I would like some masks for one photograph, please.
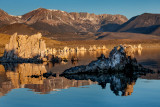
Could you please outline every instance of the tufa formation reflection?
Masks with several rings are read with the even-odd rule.
[[[109,85],[110,83],[110,88],[113,92],[116,95],[120,95],[120,92],[122,93],[121,95],[124,96],[131,95],[132,92],[133,94],[133,88],[136,82],[137,78],[141,76],[143,74],[127,73],[129,74],[123,73],[118,73],[98,74],[80,74],[70,75],[60,76],[57,74],[53,74],[49,69],[49,63],[48,65],[40,64],[33,64],[27,63],[29,64],[18,64],[15,69],[10,68],[9,70],[5,71],[4,67],[1,65],[0,68],[1,69],[0,76],[0,93],[2,97],[13,89],[20,88],[28,88],[35,92],[37,92],[41,94],[46,94],[52,91],[59,91],[59,89],[67,89],[71,87],[78,87],[87,85],[96,84],[98,83],[104,89],[108,83]],[[14,66],[9,66],[12,67],[16,67]],[[48,69],[48,70],[46,69],[47,67]]]
[[[41,92],[39,93],[44,94],[61,89],[67,89],[71,87],[78,87],[87,85],[96,84],[96,82],[93,82],[89,80],[80,80],[80,81],[72,79],[74,80],[71,80],[64,78],[66,77],[61,77],[53,75],[55,77],[50,76],[48,79],[44,74],[48,74],[46,73],[50,71],[47,71],[46,66],[42,64],[37,64],[26,63],[22,64],[18,64],[16,67],[17,68],[7,68],[10,70],[5,71],[4,67],[1,64],[0,69],[0,92],[1,96],[3,96],[13,89],[20,88],[28,88],[33,90],[31,91],[37,92]],[[16,66],[9,66],[11,67],[15,67]],[[11,69],[13,70],[15,71],[11,71]]]

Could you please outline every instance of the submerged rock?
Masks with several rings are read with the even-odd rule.
[[[120,45],[121,46],[114,47],[114,48],[110,53],[108,58],[105,58],[105,57],[102,53],[101,57],[97,58],[99,59],[95,61],[93,61],[87,65],[85,67],[85,65],[73,67],[64,71],[62,74],[63,75],[79,74],[86,73],[100,73],[117,72],[131,72],[129,71],[136,72],[153,72],[149,69],[147,69],[143,67],[139,64],[138,64],[136,59],[134,58],[129,57],[131,56],[127,56],[126,52],[124,47]]]

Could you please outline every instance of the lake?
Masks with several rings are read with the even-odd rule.
[[[108,75],[77,75],[70,77],[63,77],[59,76],[63,71],[71,67],[81,65],[85,65],[96,59],[101,53],[105,53],[106,56],[108,56],[109,51],[101,52],[82,52],[76,54],[79,59],[79,62],[72,62],[70,61],[57,64],[48,63],[38,64],[32,64],[28,63],[20,64],[8,64],[0,65],[0,107],[45,107],[49,106],[60,107],[66,106],[75,107],[73,106],[80,107],[95,107],[104,106],[113,107],[118,106],[129,107],[143,107],[141,106],[150,107],[159,107],[160,105],[159,98],[160,100],[160,73],[157,71],[160,70],[160,49],[143,49],[142,52],[136,53],[135,56],[140,64],[155,71],[155,74],[137,75],[116,74]],[[52,73],[53,75],[46,78],[42,75],[46,73]],[[73,54],[66,53],[69,59]]]

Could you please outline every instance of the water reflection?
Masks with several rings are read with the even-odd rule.
[[[78,87],[87,85],[96,84],[96,82],[93,82],[89,80],[79,80],[81,81],[76,80],[72,79],[74,80],[70,80],[64,77],[51,77],[49,78],[44,80],[42,84],[27,84],[26,83],[25,88],[33,89],[31,90],[35,92],[40,92],[42,94],[46,94],[50,92],[51,91],[59,91],[59,89],[67,89],[71,87]]]
[[[74,66],[77,65],[83,65],[87,64],[93,60],[95,60],[102,52],[96,52],[92,51],[94,52],[79,53],[73,54],[68,56],[68,58],[72,58],[70,57],[76,54],[80,61],[72,63],[71,61],[65,62],[58,64],[49,63],[37,64],[8,64],[0,65],[0,96],[4,96],[5,95],[13,89],[20,88],[28,88],[35,92],[39,92],[41,94],[46,94],[52,91],[57,91],[60,89],[66,89],[72,87],[78,87],[87,85],[96,84],[98,83],[103,89],[107,86],[105,85],[110,85],[110,90],[112,90],[115,95],[120,95],[125,96],[130,95],[132,94],[134,90],[133,89],[135,85],[138,78],[147,79],[160,79],[160,73],[141,75],[129,74],[119,74],[91,75],[74,75],[67,77],[60,77],[59,74],[61,74],[64,70]],[[156,71],[160,68],[160,56],[159,54],[160,50],[157,51],[143,50],[141,54],[137,53],[135,56],[140,63],[145,66],[152,68]],[[55,76],[51,76],[47,78],[42,74],[47,73],[56,74]],[[107,57],[108,53],[106,51],[104,52]]]
[[[0,96],[3,96],[7,93],[11,91],[11,89],[15,88],[14,87],[12,84],[12,83],[8,77],[7,76],[4,68],[1,64],[0,66]]]
[[[10,64],[10,67],[14,67],[16,68],[7,68],[6,72],[3,66],[1,64],[0,69],[1,69],[0,74],[0,95],[3,96],[10,91],[12,90],[10,89],[23,88],[28,88],[35,92],[40,92],[41,94],[45,94],[50,92],[51,91],[55,91],[58,89],[66,89],[70,87],[78,87],[87,85],[96,84],[96,82],[93,82],[89,80],[79,80],[81,81],[75,80],[71,80],[67,79],[64,77],[59,77],[58,75],[55,77],[51,77],[47,78],[43,76],[43,74],[51,72],[50,69],[54,65],[49,64],[45,65],[46,64],[35,64],[26,63],[22,64],[15,65],[11,66]],[[47,67],[49,71],[47,71],[46,67],[47,65]],[[7,64],[7,67],[9,67],[9,64]]]
[[[109,84],[110,84],[110,88],[113,92],[116,95],[120,95],[124,96],[131,95],[132,91],[133,93],[133,88],[135,84],[137,79],[140,75],[136,74],[126,74],[122,73],[116,74],[110,74],[90,75],[86,75],[88,74],[80,75],[74,75],[62,77],[60,77],[58,73],[54,75],[50,76],[44,76],[44,74],[53,74],[51,70],[51,69],[54,65],[50,64],[52,63],[44,64],[35,64],[25,63],[23,64],[14,65],[10,66],[11,67],[15,67],[16,66],[12,72],[13,68],[9,68],[7,69],[9,70],[5,71],[4,66],[1,65],[0,68],[1,69],[0,76],[1,77],[0,80],[0,88],[1,96],[3,96],[10,91],[12,90],[10,89],[21,88],[28,88],[35,92],[39,92],[41,94],[46,94],[52,91],[58,91],[58,89],[67,89],[71,87],[78,87],[87,85],[96,84],[98,83],[102,88],[103,89],[105,89],[106,85]],[[8,64],[7,67],[9,67],[9,66]]]
[[[144,66],[152,69],[156,71],[160,69],[160,56],[159,52],[160,54],[160,49],[156,48],[151,48],[147,49],[143,49],[143,52],[142,50],[141,55],[136,55],[137,61]]]
[[[136,81],[139,76],[140,75],[134,74],[127,74],[121,73],[119,74],[109,74],[93,75],[84,74],[78,75],[76,75],[64,76],[69,79],[84,80],[89,80],[98,82],[98,84],[103,88],[101,89],[105,89],[106,85],[108,84],[110,85],[110,89],[112,90],[115,95],[119,96],[121,91],[122,94],[120,95],[125,96],[131,95],[131,94],[133,91],[133,86],[135,85]]]

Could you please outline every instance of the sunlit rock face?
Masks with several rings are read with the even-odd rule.
[[[8,44],[6,44],[5,49],[5,51],[3,57],[0,58],[0,62],[5,63],[27,63],[31,63],[35,62],[38,63],[50,61],[55,62],[53,63],[57,62],[57,63],[61,61],[61,58],[55,56],[54,54],[54,50],[46,47],[45,41],[40,37],[42,37],[41,33],[35,34],[30,36],[26,35],[17,35],[17,33],[13,34],[15,35],[12,35]]]
[[[6,43],[5,49],[4,58],[9,59],[27,58],[35,58],[33,57],[39,56],[44,57],[44,53],[45,53],[46,46],[45,42],[41,39],[42,35],[40,34],[41,33],[30,36],[24,35],[17,35],[17,33],[15,33],[12,37],[11,35],[10,41],[7,45]]]
[[[136,52],[140,55],[141,55],[142,49],[143,49],[140,43],[138,46],[132,45],[128,45],[124,44],[123,47],[125,48],[125,52],[127,56],[131,56],[133,59]]]
[[[54,33],[75,32],[95,32],[99,30],[102,31],[105,29],[100,29],[101,26],[110,24],[110,26],[111,26],[115,24],[119,25],[122,24],[128,20],[125,16],[121,15],[117,15],[103,14],[99,15],[86,13],[83,12],[79,13],[73,12],[69,13],[64,11],[56,10],[52,10],[41,8],[39,8],[23,15],[21,19],[25,22],[25,23],[30,25],[36,29],[39,28],[39,29],[49,31]],[[48,27],[54,28],[50,30]],[[113,30],[114,29],[116,29],[114,25]],[[39,26],[43,26],[44,27],[39,27]]]
[[[125,49],[127,49],[122,46],[122,45],[115,47],[114,48],[110,53],[108,58],[104,58],[106,57],[102,54],[98,59],[99,60],[93,61],[87,65],[85,67],[84,65],[80,66],[73,67],[64,71],[62,74],[62,75],[66,75],[82,73],[107,73],[111,71],[118,72],[127,72],[131,71],[138,72],[136,71],[143,72],[149,72],[152,70],[146,69],[137,63],[136,59],[131,57],[132,56],[128,56]]]

